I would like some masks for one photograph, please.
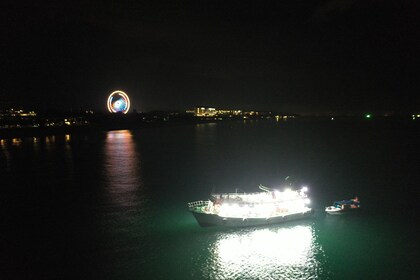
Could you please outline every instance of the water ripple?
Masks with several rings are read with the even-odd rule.
[[[202,271],[203,277],[209,279],[318,279],[322,270],[320,268],[321,264],[318,259],[324,255],[321,245],[316,242],[313,228],[309,225],[297,225],[299,226],[288,227],[255,229],[249,229],[238,232],[223,233],[219,234],[214,243],[210,244],[208,249],[209,253],[209,257]]]

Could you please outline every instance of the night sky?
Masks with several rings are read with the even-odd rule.
[[[43,110],[53,108],[64,110],[87,108],[106,111],[106,98],[111,91],[118,89],[126,91],[132,100],[132,107],[138,111],[161,110],[184,110],[201,104],[223,108],[254,109],[305,114],[357,114],[367,112],[384,114],[420,112],[419,38],[420,32],[420,1],[371,1],[367,0],[317,1],[306,0],[210,1],[110,1],[6,1],[1,4],[0,12],[2,84],[0,94],[0,109],[11,106]]]

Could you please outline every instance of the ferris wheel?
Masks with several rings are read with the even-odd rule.
[[[125,114],[129,111],[130,105],[130,101],[127,94],[122,91],[118,90],[113,92],[109,95],[107,102],[107,105],[109,112],[114,113],[121,113]]]

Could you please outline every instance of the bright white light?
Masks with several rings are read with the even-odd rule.
[[[308,198],[306,199],[305,200],[305,204],[310,204],[310,199]]]
[[[229,216],[230,212],[230,205],[226,204],[222,204],[220,207],[219,214],[220,216],[225,217]]]
[[[283,192],[283,199],[288,200],[295,198],[297,195],[297,193],[288,188]]]
[[[303,187],[302,187],[301,191],[303,192],[307,192],[308,190],[309,189],[305,186]]]
[[[276,263],[291,265],[296,264],[305,264],[305,255],[309,249],[313,238],[310,226],[297,226],[293,228],[281,228],[275,231],[267,229],[257,230],[242,236],[228,236],[224,239],[219,240],[217,247],[217,253],[222,261],[234,264],[241,260],[247,255],[249,255],[248,260],[255,263],[264,264],[271,262],[276,259]],[[263,263],[261,260],[256,260],[255,256],[265,259]]]
[[[211,248],[211,257],[207,266],[210,270],[206,272],[206,278],[219,279],[243,278],[250,279],[296,279],[296,268],[300,268],[299,279],[309,279],[318,273],[319,260],[317,260],[323,253],[321,246],[315,242],[314,233],[312,227],[308,225],[303,225],[290,228],[263,229],[240,232],[221,234],[219,238]]]

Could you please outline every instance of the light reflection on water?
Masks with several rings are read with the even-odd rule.
[[[79,278],[83,275],[101,279],[413,279],[419,274],[417,262],[419,250],[415,250],[416,236],[414,210],[402,216],[391,209],[410,204],[406,197],[415,197],[416,185],[419,180],[418,157],[414,150],[419,139],[417,127],[395,132],[395,126],[375,126],[333,129],[323,128],[311,122],[295,124],[283,128],[228,122],[194,127],[184,125],[134,131],[115,131],[104,133],[46,136],[17,139],[0,139],[1,218],[2,273],[10,271],[18,279],[35,278],[46,279]],[[317,218],[309,222],[302,221],[264,228],[222,229],[200,228],[185,208],[185,202],[207,196],[213,186],[228,189],[243,187],[250,191],[261,183],[271,185],[290,174],[300,176],[312,184],[313,203],[321,210]],[[364,198],[366,209],[357,216],[326,216],[322,208],[334,200],[347,198],[355,192]],[[348,178],[347,170],[352,170],[352,177]],[[336,164],[339,157],[347,160]]]
[[[5,171],[10,171],[10,154],[8,149],[7,148],[7,141],[4,139],[0,139],[0,168]]]
[[[139,160],[131,132],[127,130],[121,130],[119,131],[112,131],[108,132],[105,144],[105,164],[106,176],[108,183],[108,192],[112,200],[112,203],[121,206],[131,206],[137,203],[137,199],[136,192],[141,182],[138,170],[139,170]]]
[[[145,215],[144,211],[147,200],[144,193],[143,181],[141,173],[141,158],[132,134],[130,130],[122,130],[118,131],[108,131],[105,139],[104,152],[105,159],[104,163],[105,179],[105,198],[102,206],[102,226],[106,229],[107,243],[105,247],[109,255],[123,255],[135,252],[139,248],[143,248],[141,241],[145,233],[144,224]]]
[[[292,227],[249,229],[236,232],[222,233],[218,236],[217,240],[210,246],[210,257],[205,268],[202,272],[205,278],[214,279],[307,279],[318,278],[322,268],[320,261],[324,255],[322,247],[316,240],[313,227],[310,225],[297,225]]]

